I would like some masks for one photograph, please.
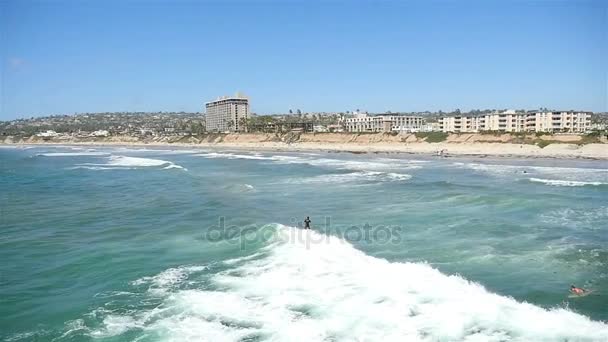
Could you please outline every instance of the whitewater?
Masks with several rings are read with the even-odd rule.
[[[0,240],[1,274],[0,338],[9,341],[445,341],[608,341],[608,233],[608,170],[604,163],[594,161],[438,158],[403,155],[370,155],[282,153],[251,153],[240,151],[163,150],[95,147],[85,151],[62,148],[36,147],[28,149],[4,149],[0,151],[4,238]],[[572,283],[595,290],[592,296],[570,299],[567,290]],[[310,214],[314,229],[303,230],[300,222]]]
[[[349,341],[427,341],[448,340],[481,341],[608,340],[608,326],[564,309],[544,309],[489,292],[480,285],[457,276],[446,276],[425,263],[393,263],[366,255],[341,239],[282,225],[271,225],[273,232],[266,244],[248,256],[229,260],[223,263],[230,268],[203,278],[202,271],[221,267],[217,265],[190,266],[168,269],[154,276],[141,278],[130,284],[135,287],[143,287],[151,298],[163,298],[161,307],[125,315],[105,315],[101,326],[93,330],[82,327],[91,336],[115,336],[131,329],[140,329],[147,334],[169,340],[232,341],[254,340],[287,341],[295,340],[318,341],[344,340]],[[197,285],[205,289],[205,282],[212,284],[213,290],[194,289]]]

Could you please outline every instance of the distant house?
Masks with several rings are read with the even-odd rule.
[[[326,126],[329,132],[344,132],[344,129],[342,125],[340,124],[331,124]]]
[[[57,137],[59,134],[56,132],[52,130],[48,130],[44,132],[37,133],[36,136],[41,137]]]
[[[314,125],[313,128],[313,132],[318,133],[327,132],[329,131],[327,126],[323,125]]]
[[[106,130],[98,130],[91,133],[90,132],[90,136],[97,137],[105,137],[109,136],[109,132]]]

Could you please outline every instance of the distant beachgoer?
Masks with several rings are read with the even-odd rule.
[[[304,221],[305,229],[311,229],[310,226],[311,221],[309,217],[307,216],[305,220]]]
[[[588,291],[582,288],[579,288],[574,285],[571,285],[570,292],[577,295],[581,295]]]

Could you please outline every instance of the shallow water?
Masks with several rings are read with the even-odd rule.
[[[287,153],[47,146],[26,148],[0,148],[0,189],[2,238],[0,242],[0,338],[11,341],[46,340],[69,341],[149,341],[194,340],[222,341],[465,340],[477,341],[582,340],[608,340],[608,298],[608,167],[604,161],[470,158],[437,158],[398,154]],[[570,283],[595,290],[585,298],[567,298]],[[312,232],[296,228],[308,214],[314,223]]]

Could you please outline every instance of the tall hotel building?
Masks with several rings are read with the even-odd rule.
[[[233,132],[246,130],[242,123],[243,119],[249,119],[249,99],[238,93],[234,96],[224,96],[205,104],[206,110],[206,130],[212,132],[225,132],[229,131]]]

